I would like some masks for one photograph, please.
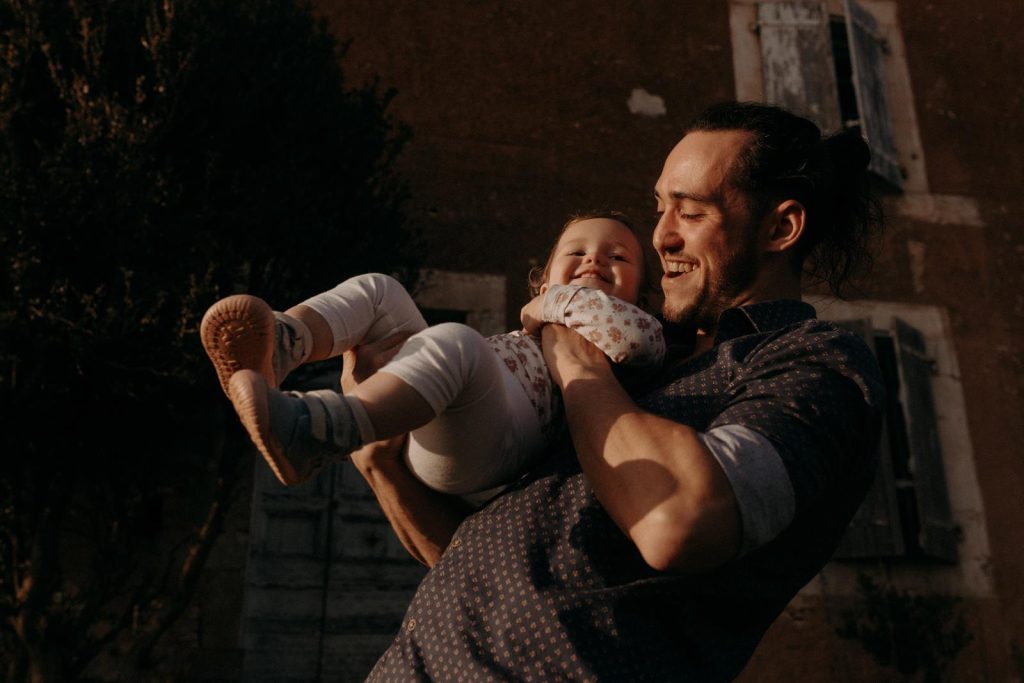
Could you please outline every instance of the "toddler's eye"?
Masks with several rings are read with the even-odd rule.
[[[624,262],[628,260],[626,256],[622,255],[614,254],[610,256],[611,260],[619,261],[623,261]]]

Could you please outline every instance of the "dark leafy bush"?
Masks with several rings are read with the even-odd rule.
[[[0,0],[0,401],[4,471],[0,487],[0,607],[3,618],[0,660],[9,663],[6,679],[74,677],[114,648],[128,671],[151,662],[156,641],[186,606],[237,479],[239,443],[219,425],[223,404],[197,340],[198,320],[211,301],[232,292],[249,290],[283,307],[358,271],[409,267],[401,210],[403,187],[390,169],[407,133],[387,116],[389,97],[375,85],[346,85],[339,63],[344,52],[306,8],[288,0],[71,0],[67,2]],[[176,546],[168,542],[164,506],[168,500],[194,502],[196,532]]]

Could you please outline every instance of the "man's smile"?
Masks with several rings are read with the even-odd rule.
[[[671,279],[683,275],[688,274],[699,268],[699,263],[692,261],[664,261],[664,272],[665,276]]]

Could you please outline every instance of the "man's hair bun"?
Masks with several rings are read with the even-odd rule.
[[[820,129],[811,121],[775,106],[750,102],[725,102],[708,108],[688,125],[684,132],[705,131],[744,131],[751,134],[745,149],[739,156],[733,178],[735,186],[750,197],[754,213],[758,216],[787,198],[801,202],[807,213],[804,233],[792,254],[810,278],[828,283],[834,293],[841,296],[844,283],[871,264],[870,243],[883,229],[883,216],[867,169],[871,159],[871,153],[866,142],[855,129],[822,138]]]
[[[827,156],[834,166],[838,176],[842,177],[862,173],[867,170],[871,159],[871,153],[868,144],[856,130],[846,130],[824,138],[822,142]]]

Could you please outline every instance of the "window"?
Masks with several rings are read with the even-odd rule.
[[[854,0],[823,2],[782,2],[766,0],[761,2],[736,2],[733,6],[733,34],[737,39],[737,26],[746,18],[750,20],[749,29],[755,36],[757,55],[752,55],[751,46],[743,47],[749,38],[740,34],[736,52],[738,98],[767,101],[813,119],[825,132],[854,128],[866,139],[872,151],[871,171],[895,188],[903,187],[904,178],[897,149],[887,85],[887,61],[890,47],[875,17]],[[745,55],[760,61],[760,88],[745,87],[752,75],[741,73]]]
[[[876,329],[869,318],[840,322],[860,334],[875,351],[886,386],[887,402],[879,456],[879,468],[874,485],[853,520],[836,556],[840,559],[891,558],[929,559],[950,562],[957,561],[957,534],[950,505],[932,383],[936,363],[928,354],[923,334],[903,319],[893,316],[887,329]]]

